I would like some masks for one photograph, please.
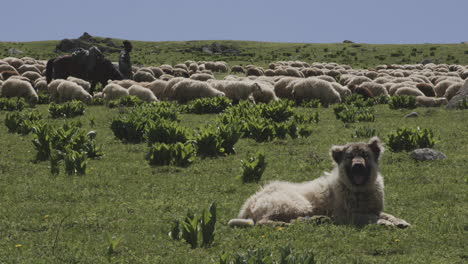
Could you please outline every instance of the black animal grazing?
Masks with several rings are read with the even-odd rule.
[[[46,69],[46,79],[48,84],[54,79],[65,79],[69,76],[77,77],[89,81],[91,84],[91,95],[94,90],[94,88],[97,83],[101,83],[102,87],[106,85],[108,80],[122,80],[123,76],[109,60],[105,59],[98,60],[93,70],[87,73],[85,68],[77,62],[73,56],[69,55],[62,56],[51,59],[47,62]]]

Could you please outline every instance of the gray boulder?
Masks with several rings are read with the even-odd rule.
[[[414,159],[419,161],[434,160],[441,159],[445,159],[447,158],[446,155],[438,151],[428,148],[423,148],[419,149],[415,149],[415,150],[411,152],[410,156]]]
[[[449,101],[447,106],[445,107],[448,109],[454,109],[457,107],[458,103],[462,101],[464,97],[467,101],[468,99],[468,79],[467,79],[464,84],[462,88],[460,88],[460,89],[453,98]]]

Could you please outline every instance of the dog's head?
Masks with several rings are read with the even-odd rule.
[[[378,161],[383,151],[383,147],[379,138],[374,137],[367,143],[360,142],[358,143],[351,143],[341,146],[333,146],[331,150],[331,154],[339,169],[339,179],[348,186],[355,188],[365,187],[367,185],[372,184],[376,180],[378,173]]]

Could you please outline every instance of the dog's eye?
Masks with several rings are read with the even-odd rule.
[[[345,156],[346,159],[352,159],[353,158],[353,154],[351,153],[346,153]]]

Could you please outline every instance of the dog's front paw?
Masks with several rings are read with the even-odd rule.
[[[399,228],[402,228],[403,229],[408,227],[411,226],[409,223],[402,219],[396,219],[396,221],[394,223],[395,226]]]
[[[392,222],[385,219],[378,219],[377,224],[380,225],[391,227],[394,227],[395,226]]]

